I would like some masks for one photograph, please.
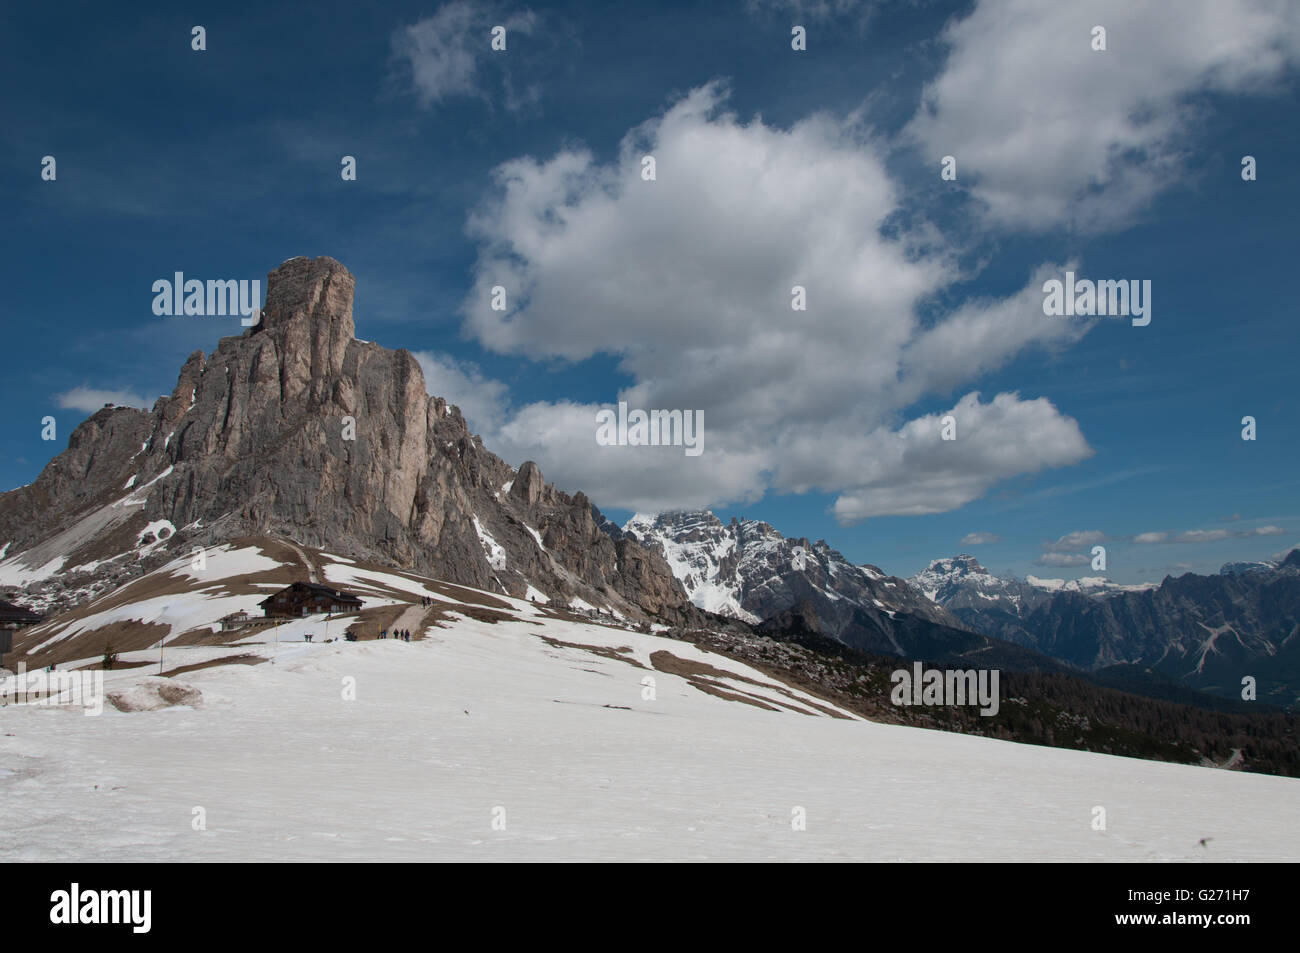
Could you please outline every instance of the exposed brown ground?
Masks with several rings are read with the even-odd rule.
[[[513,607],[510,604],[479,592],[451,584],[403,573],[398,573],[423,584],[430,590],[446,596],[457,601],[490,608],[513,611]]]
[[[702,652],[718,654],[735,660],[762,673],[813,696],[841,707],[873,722],[904,725],[914,723],[898,715],[898,709],[886,702],[851,694],[829,687],[807,677],[798,672],[783,668],[745,654],[731,652],[724,646],[703,644],[693,638],[687,640]]]
[[[198,670],[231,664],[250,665],[260,664],[268,660],[266,658],[250,653],[224,657],[180,666],[162,673],[164,677],[170,677]]]
[[[455,601],[499,610],[512,611],[513,607],[508,603],[484,593],[389,566],[348,557],[354,560],[350,567],[404,578],[423,587],[432,593],[436,593]],[[410,602],[419,600],[417,596],[406,590],[391,587],[378,580],[362,580],[351,586],[349,590],[362,591],[370,590],[381,595]],[[319,550],[303,547],[313,559],[324,561],[324,557]]]
[[[119,660],[113,665],[111,670],[115,671],[146,667],[150,665],[157,665],[156,660],[134,661],[123,661]],[[102,660],[79,666],[71,670],[75,671],[90,670],[102,670]]]
[[[45,650],[29,654],[26,646],[33,646],[36,640],[24,640],[27,644],[23,647],[15,646],[14,651],[5,656],[7,666],[11,668],[22,662],[32,669],[52,664],[63,665],[76,660],[94,656],[101,656],[109,645],[114,653],[123,653],[151,648],[169,631],[168,626],[161,623],[130,620],[111,624],[73,638],[61,640]]]
[[[590,625],[594,625],[626,631],[625,627],[619,623],[617,619],[597,617],[593,618],[565,607],[539,604],[538,608],[544,617],[560,621],[575,622]]]
[[[622,647],[615,649],[607,647],[568,642],[542,635],[541,639],[548,644],[553,646],[583,650],[602,657],[624,662],[642,669],[647,668],[641,662],[627,654],[632,652],[631,647]]]
[[[651,654],[651,662],[657,670],[682,677],[699,689],[715,695],[721,693],[737,701],[745,701],[771,710],[771,700],[754,697],[740,689],[720,684],[717,679],[744,682],[786,695],[792,701],[776,703],[783,707],[802,714],[811,715],[810,707],[830,717],[845,718],[843,714],[798,697],[783,684],[770,685],[737,673],[729,672],[701,662],[683,659],[666,650],[660,650]]]
[[[493,624],[504,621],[523,622],[543,627],[543,623],[530,619],[521,618],[510,614],[502,613],[472,605],[447,607],[450,610],[480,621]]]
[[[414,642],[424,638],[425,629],[430,626],[439,626],[450,619],[446,610],[463,611],[464,607],[449,607],[439,603],[425,608],[413,603],[407,603],[364,610],[347,631],[356,635],[358,641],[377,640],[381,631],[391,632],[396,628],[409,628]],[[398,622],[410,612],[407,622]]]
[[[377,640],[381,630],[392,630],[396,620],[403,614],[408,606],[402,605],[376,607],[362,610],[359,614],[356,621],[349,626],[346,633],[355,635],[358,641]]]
[[[874,711],[863,710],[860,699],[828,688],[792,672],[748,657],[732,654],[716,647],[692,642],[695,647],[702,652],[718,654],[730,658],[758,671],[780,683],[826,702],[837,705],[841,708],[875,720]],[[824,707],[795,696],[786,687],[778,687],[779,691],[797,700],[801,704],[813,707],[829,716],[847,720],[847,716],[831,708]]]
[[[73,623],[105,611],[159,596],[187,594],[209,588],[201,581],[196,581],[183,574],[154,572],[128,583],[97,599],[24,630],[6,660],[10,666],[24,660],[29,668],[62,663],[102,653],[105,643],[110,640],[115,652],[147,650],[168,632],[167,624],[141,620],[124,620],[64,639],[39,652],[34,649],[40,643],[66,629]],[[213,583],[223,595],[264,595],[271,591],[254,583],[272,583],[287,585],[304,575],[293,547],[270,539],[235,539],[230,544],[237,549],[250,545],[269,558],[286,564],[275,569],[225,578]],[[248,630],[212,634],[205,628],[179,634],[172,644],[219,644],[247,637]]]
[[[220,645],[232,642],[272,629],[275,623],[274,619],[261,619],[256,622],[231,631],[224,632],[220,631],[214,632],[205,627],[188,630],[169,639],[168,646]]]
[[[765,702],[750,696],[730,692],[719,685],[706,679],[700,678],[688,678],[688,682],[697,689],[703,692],[726,700],[740,702],[762,709],[770,711],[780,711]]]

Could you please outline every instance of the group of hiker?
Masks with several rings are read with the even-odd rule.
[[[392,638],[408,642],[411,640],[411,631],[407,629],[394,629],[390,632],[387,628],[379,633],[378,639],[383,639]],[[426,596],[420,596],[420,606],[428,609],[434,605],[434,598]]]

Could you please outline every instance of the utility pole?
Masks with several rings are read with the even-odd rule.
[[[166,633],[160,639],[159,676],[162,676],[163,672],[164,648],[165,645]],[[165,614],[169,607],[168,605],[164,605],[155,619],[156,623]]]

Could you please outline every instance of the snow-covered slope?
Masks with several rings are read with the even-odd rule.
[[[300,620],[281,627],[277,643],[168,649],[177,665],[235,651],[265,662],[202,668],[163,680],[140,668],[109,672],[107,688],[131,708],[157,697],[157,682],[181,682],[188,704],[87,717],[72,709],[0,708],[0,859],[7,861],[665,860],[1096,861],[1291,860],[1300,852],[1300,831],[1292,821],[1300,783],[1293,779],[1156,763],[829,717],[832,708],[741,664],[669,639],[548,615],[534,604],[493,596],[508,605],[493,622],[454,610],[421,641],[302,642],[321,620]],[[1092,829],[1096,806],[1106,809],[1106,830]]]

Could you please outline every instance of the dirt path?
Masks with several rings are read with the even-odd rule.
[[[316,567],[311,561],[303,550],[296,544],[288,540],[284,540],[285,545],[294,550],[303,564],[311,583],[321,584]]]
[[[413,640],[423,637],[424,631],[423,619],[429,610],[424,606],[412,605],[403,612],[389,628],[389,632],[402,629],[409,629]]]

